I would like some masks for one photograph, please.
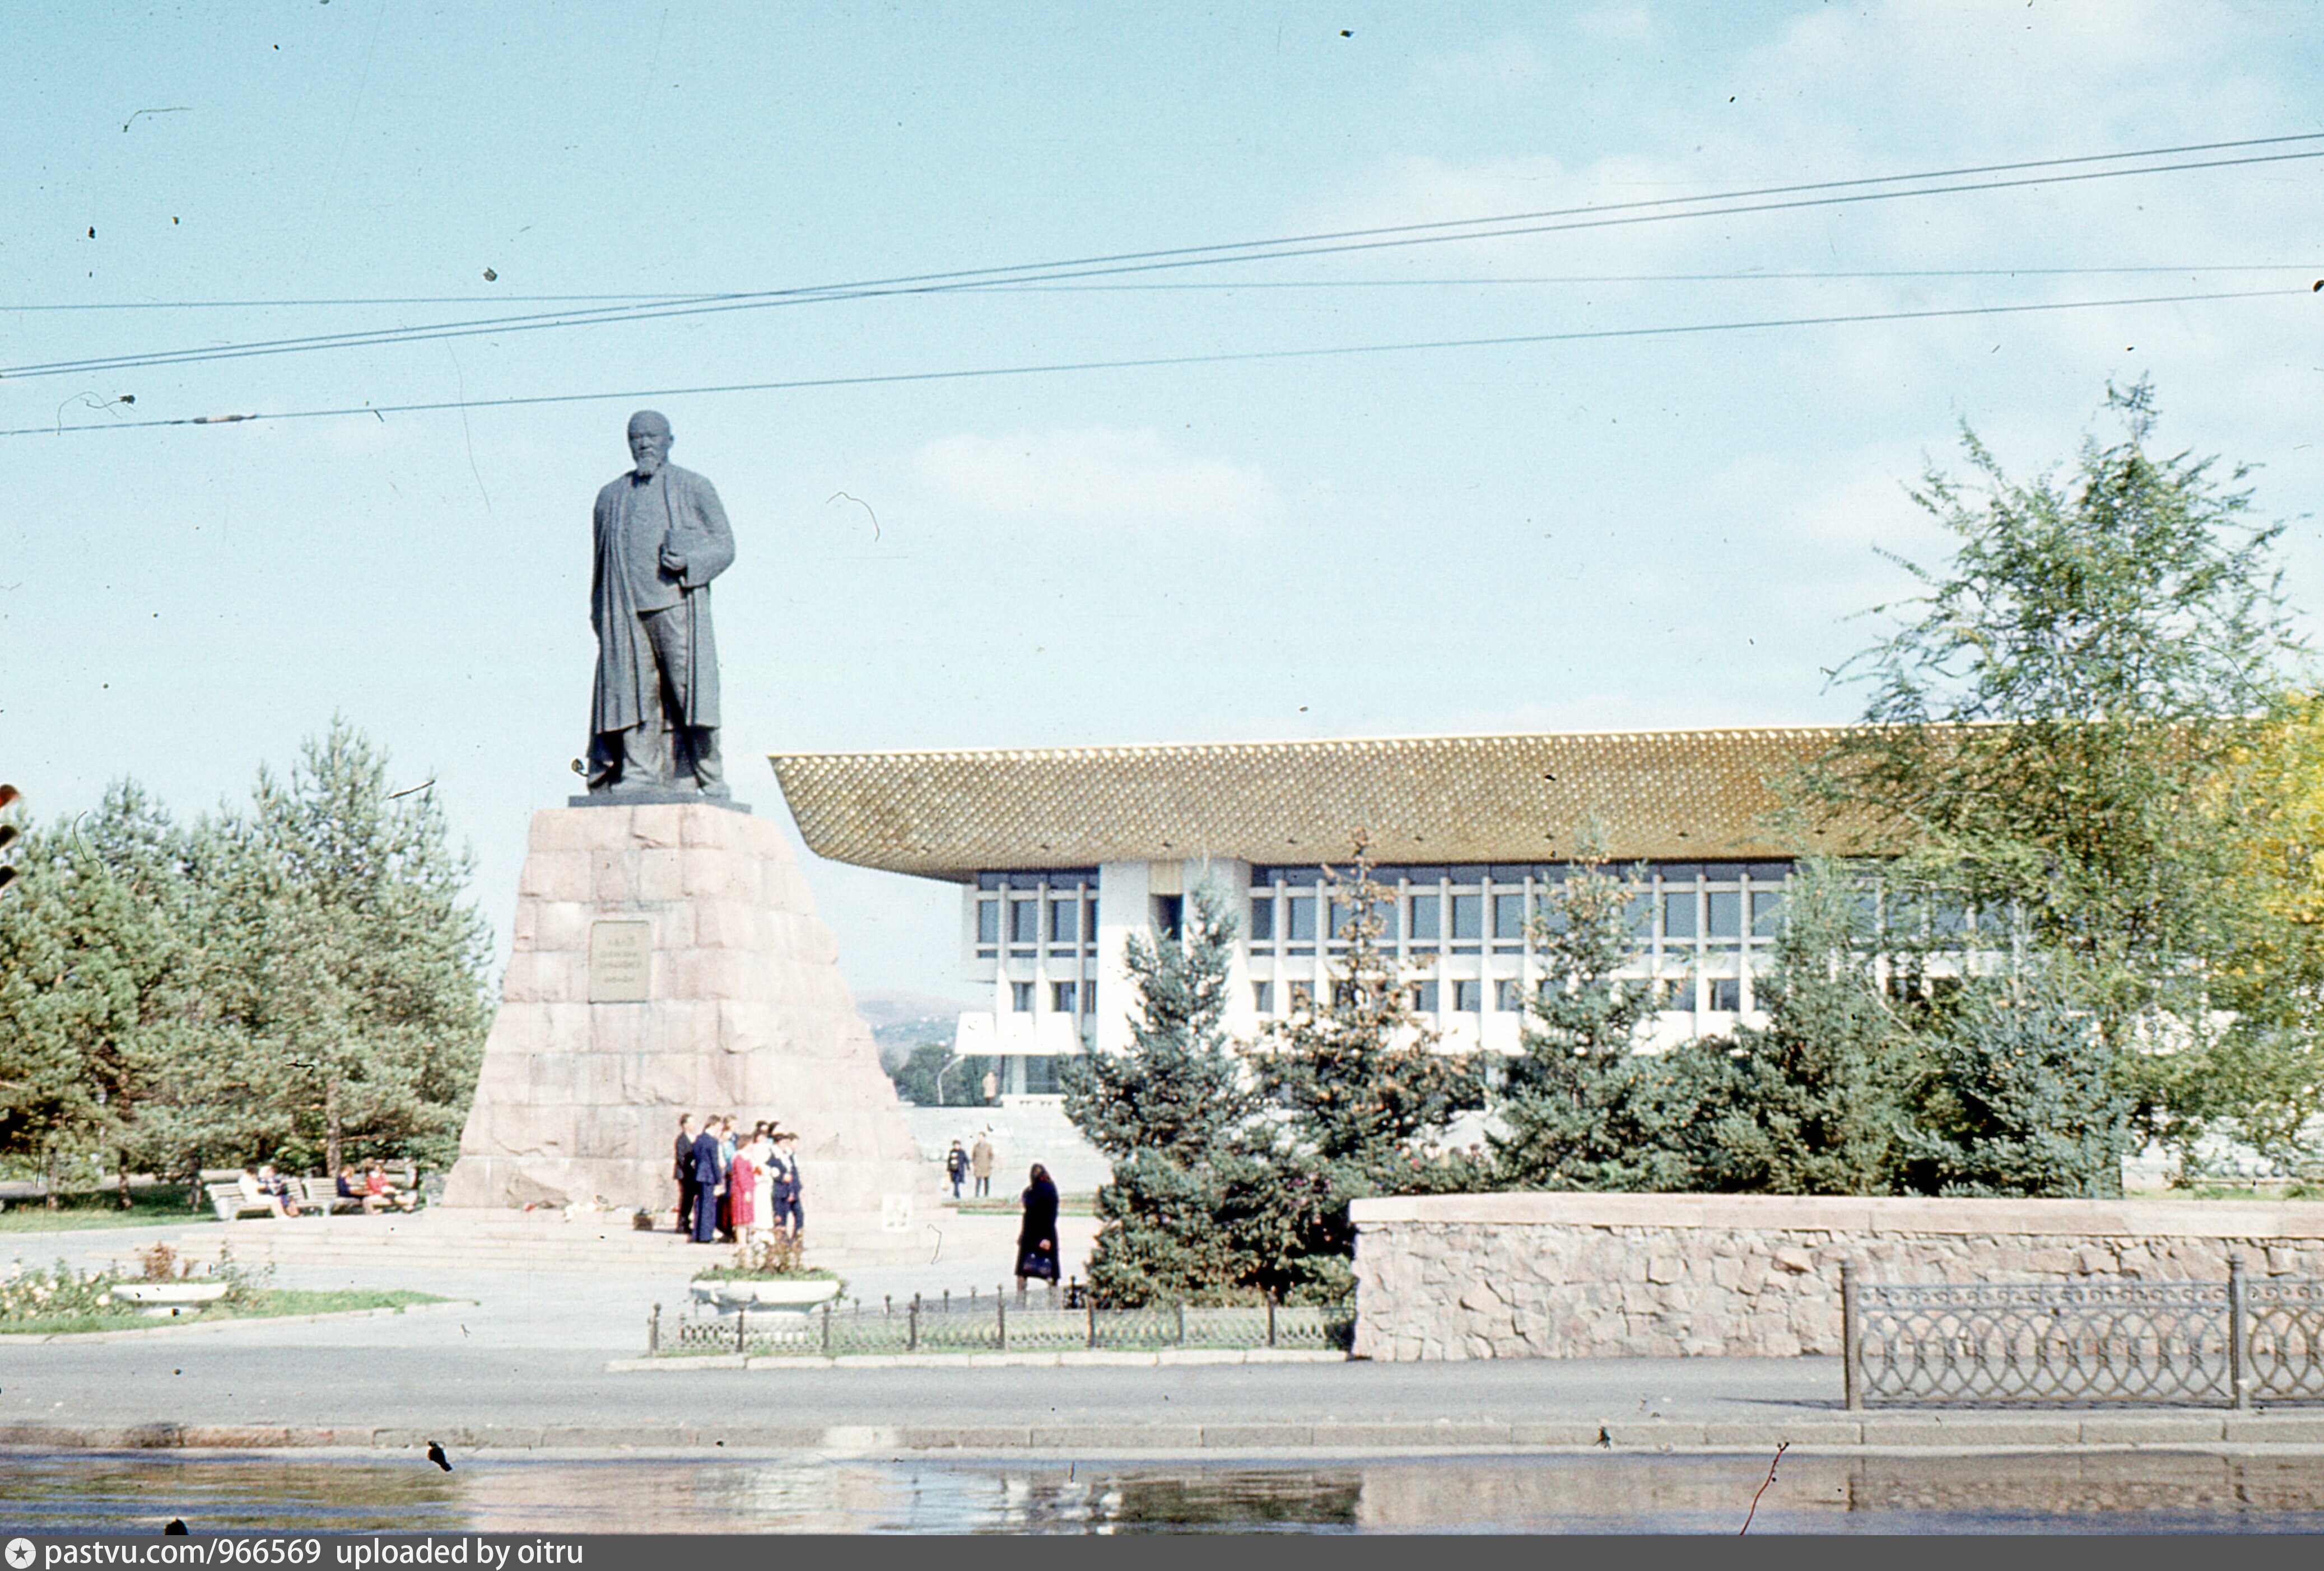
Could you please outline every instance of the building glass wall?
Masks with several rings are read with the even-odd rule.
[[[1377,909],[1382,942],[1402,970],[1416,1008],[1451,1037],[1514,1050],[1525,999],[1543,984],[1533,918],[1569,871],[1563,864],[1380,865],[1371,874],[1385,894]],[[1606,869],[1630,883],[1627,916],[1641,952],[1624,975],[1655,982],[1664,1002],[1658,1041],[1728,1028],[1736,1015],[1756,1013],[1755,978],[1768,969],[1780,926],[1790,861],[1650,862],[1632,882],[1633,865]],[[984,871],[967,892],[964,926],[972,977],[994,986],[995,1009],[1052,1031],[1062,1015],[1086,1052],[1096,1044],[1102,1011],[1127,1006],[1126,979],[1103,978],[1099,951],[1099,872],[1096,868]],[[1319,996],[1345,949],[1351,906],[1333,900],[1326,877],[1314,866],[1252,866],[1238,948],[1240,1032],[1283,1016]],[[1011,1072],[1030,1088],[1055,1066],[1029,1060]],[[1143,909],[1130,918],[1142,930],[1159,917]]]
[[[1007,1000],[1011,1013],[1032,1014],[1038,1007],[1073,1019],[1085,1046],[1093,1034],[1097,1002],[1098,869],[1093,868],[982,872],[972,895],[973,975],[984,981],[1007,980]],[[1038,1072],[1047,1072],[1046,1060]]]
[[[1560,863],[1376,866],[1371,877],[1392,895],[1381,904],[1382,942],[1413,984],[1418,1008],[1453,1020],[1485,1010],[1514,1015],[1542,976],[1531,919],[1568,871]],[[1715,861],[1648,863],[1628,902],[1628,919],[1643,952],[1628,974],[1662,983],[1671,1015],[1752,1011],[1752,979],[1771,960],[1790,862]],[[1320,950],[1314,942],[1317,905],[1330,903],[1325,876],[1314,867],[1253,867],[1248,945],[1255,1011],[1264,1018],[1280,1014],[1287,995],[1282,981],[1319,978],[1346,945],[1342,932],[1352,907],[1339,904]],[[1628,878],[1631,868],[1608,868],[1615,877]]]

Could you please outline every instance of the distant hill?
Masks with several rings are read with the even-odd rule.
[[[976,1006],[971,1000],[928,994],[872,993],[858,999],[858,1010],[872,1027],[882,1063],[891,1075],[899,1070],[914,1048],[931,1042],[949,1046],[955,1036],[957,1016],[962,1010]]]

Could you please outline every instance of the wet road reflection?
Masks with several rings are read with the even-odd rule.
[[[0,1513],[27,1529],[155,1530],[174,1516],[193,1527],[378,1530],[681,1532],[1111,1532],[1214,1530],[1317,1532],[1735,1532],[1767,1468],[1763,1457],[1561,1455],[1292,1463],[939,1460],[464,1460],[451,1475],[418,1462],[317,1458],[12,1457],[0,1478]],[[1754,1532],[2324,1531],[2324,1459],[2141,1452],[1978,1456],[1788,1456],[1758,1509]]]

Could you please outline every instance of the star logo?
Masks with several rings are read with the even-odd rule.
[[[5,1553],[7,1566],[14,1571],[24,1571],[32,1565],[35,1557],[35,1547],[29,1539],[20,1537],[11,1539],[6,1545]]]

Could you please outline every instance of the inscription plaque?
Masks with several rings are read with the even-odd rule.
[[[650,923],[644,920],[602,920],[592,923],[589,949],[587,997],[589,1002],[640,1002],[648,1000],[651,945]]]

